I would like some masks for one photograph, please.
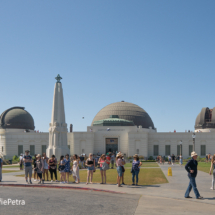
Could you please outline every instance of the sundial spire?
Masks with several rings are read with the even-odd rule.
[[[57,80],[57,83],[62,83],[60,81],[62,78],[58,73],[57,77],[54,78]]]

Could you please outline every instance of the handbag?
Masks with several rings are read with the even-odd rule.
[[[105,162],[103,163],[102,164],[102,170],[105,171],[109,169],[109,167],[107,163]]]
[[[59,165],[58,169],[59,171],[63,171],[65,169],[65,165]]]
[[[125,172],[125,168],[122,166],[121,165],[122,171],[123,172]]]

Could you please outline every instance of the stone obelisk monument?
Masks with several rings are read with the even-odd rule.
[[[55,85],[53,102],[52,113],[51,123],[49,125],[49,145],[46,151],[47,155],[49,158],[53,155],[55,155],[57,159],[58,160],[59,160],[61,155],[70,154],[70,151],[67,144],[67,125],[65,121],[65,116],[64,103],[63,94],[62,83],[59,81],[62,79],[59,74],[55,79],[57,80],[56,84]]]

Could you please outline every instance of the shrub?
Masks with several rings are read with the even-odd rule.
[[[154,160],[153,156],[151,156],[147,159],[150,160]]]
[[[19,157],[16,155],[14,155],[12,159],[14,161],[19,161]]]

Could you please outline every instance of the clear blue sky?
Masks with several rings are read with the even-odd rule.
[[[214,91],[215,69],[215,0],[204,1],[192,0],[165,0],[159,1],[129,0],[85,0],[77,1],[67,0],[61,1],[57,0],[30,0],[26,1],[18,0],[4,1],[0,2],[0,58],[1,92],[0,113],[13,106],[24,106],[33,116],[37,130],[48,131],[51,115],[55,78],[58,73],[63,77],[64,100],[65,104],[66,120],[68,124],[73,123],[75,131],[86,131],[86,127],[90,124],[97,112],[106,105],[123,100],[134,103],[146,110],[151,117],[158,131],[184,131],[188,129],[193,130],[196,117],[203,107],[215,107]]]

